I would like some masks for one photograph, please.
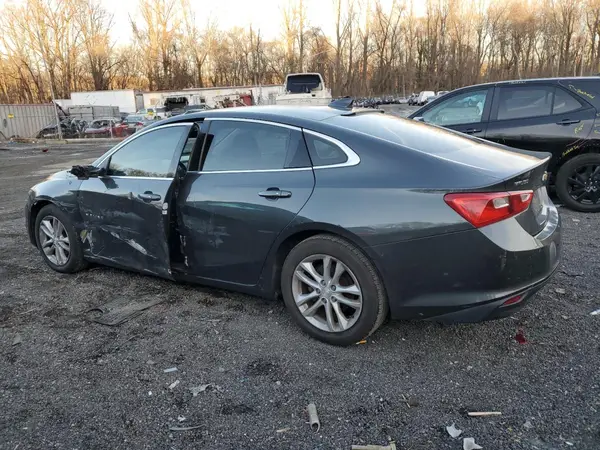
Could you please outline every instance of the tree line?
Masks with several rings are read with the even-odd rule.
[[[334,94],[360,96],[388,94],[406,94],[423,89],[448,90],[466,85],[495,80],[537,77],[587,75],[600,73],[600,0],[397,0],[383,4],[378,0],[331,0],[333,32],[328,35],[311,21],[304,0],[288,0],[280,11],[280,37],[266,40],[260,30],[251,25],[225,30],[209,19],[196,17],[188,0],[138,0],[138,17],[130,19],[132,41],[118,43],[110,33],[113,17],[98,0],[25,0],[20,4],[5,4],[0,11],[0,103],[47,103],[51,97],[66,98],[74,91],[136,88],[144,90],[177,89],[195,87],[251,85],[282,83],[286,73],[308,71],[321,73]],[[415,1],[424,2],[424,8],[415,8]]]

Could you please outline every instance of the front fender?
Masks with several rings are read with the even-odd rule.
[[[31,243],[35,246],[37,245],[35,235],[35,223],[38,212],[45,206],[49,204],[53,204],[60,208],[73,222],[73,224],[77,229],[81,221],[77,201],[78,191],[82,181],[77,178],[66,171],[62,171],[51,176],[42,182],[32,187],[29,191],[25,209],[26,223],[28,233]]]

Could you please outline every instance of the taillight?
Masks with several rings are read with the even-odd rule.
[[[477,228],[492,224],[512,217],[526,210],[529,206],[533,197],[533,191],[527,190],[528,191],[485,193],[453,193],[444,195],[444,199],[447,204],[465,219]]]

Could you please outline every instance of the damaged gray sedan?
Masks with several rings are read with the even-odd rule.
[[[425,319],[447,322],[477,321],[510,315],[546,283],[558,265],[560,252],[560,219],[547,194],[545,170],[550,156],[520,152],[453,132],[367,110],[326,107],[249,107],[198,112],[161,121],[131,136],[91,164],[58,173],[32,188],[26,206],[26,221],[30,239],[51,269],[65,273],[77,272],[93,262],[174,280],[193,282],[268,297],[282,296],[293,319],[311,336],[336,345],[349,345],[373,333],[389,315],[395,319]]]

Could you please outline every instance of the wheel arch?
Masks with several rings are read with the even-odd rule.
[[[562,153],[554,164],[550,171],[555,178],[562,166],[569,161],[578,156],[591,153],[600,153],[600,141],[593,141],[589,142],[577,142],[571,145]]]
[[[37,242],[35,229],[35,225],[37,217],[42,208],[48,205],[54,205],[60,207],[56,203],[46,198],[41,198],[35,200],[32,204],[27,221],[27,227],[30,240],[32,244],[37,247]]]
[[[346,240],[354,245],[363,252],[375,268],[381,280],[383,280],[382,272],[373,251],[360,236],[336,225],[324,223],[314,223],[296,226],[283,231],[276,242],[272,247],[264,266],[261,277],[261,289],[265,295],[271,297],[275,295],[279,297],[281,292],[281,272],[284,261],[291,250],[299,243],[313,236],[321,234],[335,236]]]

